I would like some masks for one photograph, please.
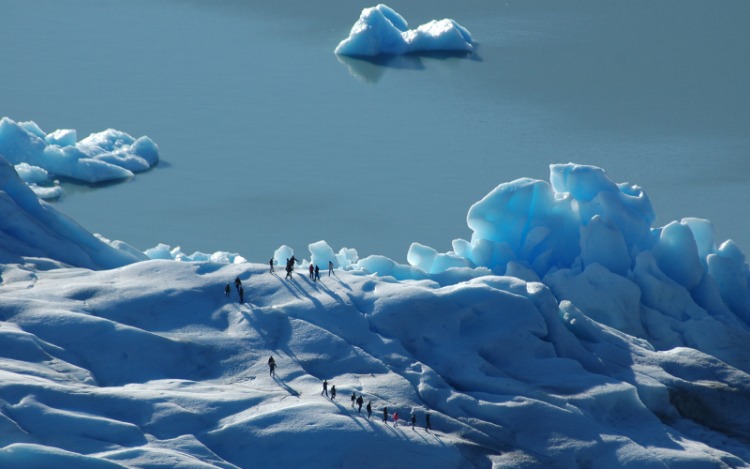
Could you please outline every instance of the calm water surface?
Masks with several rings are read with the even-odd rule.
[[[80,138],[109,127],[153,138],[161,148],[161,166],[124,183],[94,188],[68,185],[56,207],[90,230],[144,249],[162,242],[191,251],[229,250],[261,262],[284,243],[305,254],[307,244],[324,238],[334,248],[356,247],[361,256],[378,253],[403,261],[412,240],[446,251],[454,238],[471,236],[464,220],[469,206],[498,184],[523,176],[547,179],[549,163],[572,161],[604,167],[615,181],[638,183],[649,193],[660,224],[689,215],[712,219],[720,239],[733,238],[746,250],[750,249],[750,89],[750,1],[544,1],[388,2],[413,25],[450,16],[469,29],[480,45],[471,57],[408,57],[377,64],[337,58],[332,52],[367,4],[338,0],[319,5],[289,1],[4,0],[0,47],[6,65],[0,77],[0,112],[16,120],[34,120],[45,130],[76,128]]]

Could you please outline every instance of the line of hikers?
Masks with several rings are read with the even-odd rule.
[[[301,262],[293,255],[291,258],[287,258],[286,263],[285,272],[286,270],[286,279],[291,278],[294,270],[295,263]],[[309,278],[315,281],[320,280],[319,267],[316,263],[314,266],[311,261],[309,268]],[[275,261],[273,257],[269,261],[269,273],[274,273],[275,271],[274,267]],[[334,265],[332,261],[328,261],[328,276],[330,277],[333,273]]]
[[[294,268],[295,263],[299,263],[299,260],[294,256],[286,260],[286,279],[291,278]],[[234,284],[239,296],[239,303],[244,303],[244,288],[238,275],[234,280]],[[319,267],[311,263],[309,267],[309,279],[316,281],[320,280]],[[231,297],[231,288],[230,283],[227,283],[224,289],[225,297]],[[333,274],[334,265],[332,261],[328,261],[328,275],[329,277]],[[274,273],[274,260],[272,257],[269,262],[270,266],[270,273]]]
[[[235,288],[236,288],[239,295],[239,301],[241,304],[244,303],[244,288],[240,279],[238,275],[234,281]],[[224,289],[225,297],[230,297],[231,291],[230,283],[227,283]]]
[[[357,397],[355,392],[353,391],[350,398],[352,408],[356,407],[359,414],[361,412],[364,401],[362,394]],[[328,390],[328,381],[324,380],[321,395],[324,395],[332,400],[336,400],[336,386],[332,384],[330,391],[330,396]],[[429,412],[425,414],[425,429],[428,433],[431,428],[430,414]],[[383,422],[387,425],[390,414],[389,414],[387,406],[383,406]],[[366,408],[367,416],[369,420],[372,416],[372,401],[368,401]],[[412,413],[410,422],[412,429],[415,429],[416,423],[416,413]],[[395,428],[399,421],[398,411],[395,411],[392,416]]]

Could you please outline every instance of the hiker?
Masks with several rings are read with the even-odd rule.
[[[394,428],[397,424],[399,419],[397,410],[396,412],[394,412],[393,416],[394,424]]]
[[[240,276],[237,276],[234,281],[235,286],[239,293],[240,286],[241,288],[242,283],[239,277]]]
[[[428,412],[426,415],[426,421],[425,428],[428,433],[431,428],[430,417],[430,415]]]
[[[336,388],[334,384],[331,389],[331,400],[335,400],[336,394]]]
[[[416,419],[416,415],[414,414],[412,414],[411,421],[411,426],[414,431],[415,429]]]
[[[241,285],[239,288],[239,303],[242,304],[244,303],[244,289]]]
[[[328,391],[328,384],[327,380],[324,380],[323,385],[323,390],[321,393],[322,396],[324,393],[327,398],[329,396]]]
[[[388,414],[387,407],[384,407],[383,410],[383,422],[387,425]]]
[[[273,257],[272,257],[269,262],[270,266],[270,272],[268,273],[274,273],[274,261]]]
[[[314,268],[312,264],[310,264],[309,269],[309,278],[312,279],[314,278]]]
[[[351,406],[354,407],[356,401],[356,397],[355,392],[352,392],[351,399],[350,397],[351,402]]]
[[[328,276],[330,277],[333,271],[334,266],[332,262],[332,261],[329,260],[328,265]]]
[[[227,283],[224,289],[225,297],[229,297],[231,292],[231,290],[230,283]]]
[[[358,406],[358,413],[361,413],[361,409],[364,401],[362,395],[361,395],[357,398],[356,402]]]
[[[315,265],[314,272],[314,281],[318,281],[320,278],[319,273],[319,269],[318,265]]]
[[[371,401],[368,401],[368,404],[366,408],[368,416],[368,419],[370,419],[372,414],[372,410]]]
[[[290,278],[292,274],[292,270],[293,270],[290,263],[289,263],[287,259],[286,270],[286,279]]]
[[[268,363],[270,376],[274,376],[275,378],[275,373],[276,363],[273,357],[271,355],[268,361]]]

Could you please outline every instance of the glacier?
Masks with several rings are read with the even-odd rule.
[[[271,467],[593,467],[749,467],[750,426],[750,273],[744,253],[730,240],[719,242],[708,219],[685,218],[658,228],[648,195],[637,185],[613,182],[602,168],[571,163],[550,165],[550,181],[523,179],[501,184],[467,210],[472,239],[456,239],[447,253],[414,242],[403,265],[383,256],[359,257],[355,248],[334,249],[322,240],[310,243],[291,280],[269,269],[296,255],[290,246],[280,246],[267,261],[249,261],[236,252],[187,253],[163,244],[141,253],[126,243],[91,233],[38,197],[19,176],[18,164],[0,157],[0,467],[177,467],[196,468]],[[372,419],[348,405],[352,392],[373,404]],[[224,285],[240,278],[246,301],[240,304],[235,290],[224,296]],[[323,379],[339,389],[337,401],[321,395]],[[321,280],[310,280],[305,272],[310,263],[321,267]],[[29,140],[19,132],[5,146],[14,149]],[[265,362],[271,354],[278,365],[275,377],[269,376]],[[53,138],[70,143],[75,139],[62,133]],[[424,428],[429,413],[432,431]]]
[[[471,34],[468,30],[451,19],[433,20],[410,30],[406,21],[398,12],[383,4],[377,6],[363,9],[359,18],[352,27],[349,36],[338,44],[334,52],[339,55],[358,57],[373,57],[385,54],[397,55],[430,52],[470,52],[475,49]]]

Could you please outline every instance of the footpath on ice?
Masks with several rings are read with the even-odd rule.
[[[750,432],[749,275],[745,257],[731,241],[717,244],[707,220],[687,219],[657,229],[648,196],[637,186],[613,183],[600,168],[569,164],[551,166],[550,182],[524,179],[502,184],[469,210],[467,221],[474,233],[472,240],[456,240],[447,254],[415,243],[404,266],[378,255],[359,260],[354,249],[333,250],[324,242],[316,242],[288,280],[282,266],[295,252],[284,245],[275,252],[276,270],[229,253],[187,255],[163,245],[141,254],[126,244],[94,236],[38,198],[5,159],[0,159],[0,462],[2,467],[621,467],[747,467]],[[352,393],[372,403],[372,418],[351,405]],[[319,281],[308,278],[309,262],[321,266]],[[338,390],[335,401],[322,394],[324,381]],[[241,280],[245,302],[240,304],[234,278]],[[267,361],[272,355],[278,368],[271,377]],[[424,428],[429,413],[432,431]]]

